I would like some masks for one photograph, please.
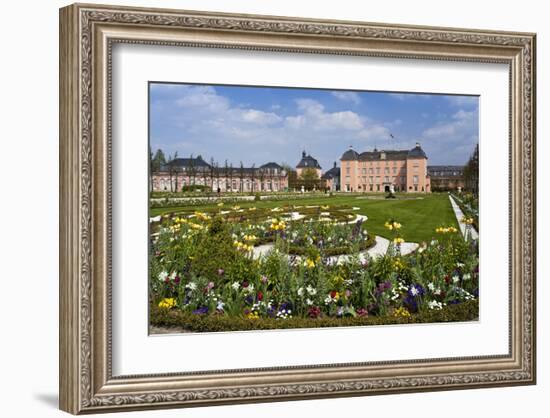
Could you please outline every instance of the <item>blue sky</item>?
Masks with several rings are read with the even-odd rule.
[[[301,157],[301,151],[305,150],[317,159],[325,171],[351,146],[359,152],[377,149],[410,149],[419,141],[428,156],[430,165],[451,164],[465,164],[478,141],[478,96],[466,96],[308,89],[150,83],[150,141],[153,152],[160,148],[167,156],[177,151],[179,157],[202,155],[205,160],[213,159],[223,165],[226,159],[236,167],[242,161],[245,166],[260,165],[272,161],[296,166]]]

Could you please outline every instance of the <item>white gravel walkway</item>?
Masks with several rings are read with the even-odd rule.
[[[365,261],[367,257],[374,258],[385,255],[388,250],[390,242],[389,240],[380,236],[375,236],[375,245],[367,250],[360,252],[360,257],[361,261]],[[255,259],[266,255],[273,247],[275,245],[270,243],[254,247],[253,252],[253,256]],[[405,255],[409,254],[417,249],[419,245],[416,243],[406,242],[401,245],[401,254]],[[337,256],[328,257],[328,261],[332,264],[334,263],[338,264],[346,261],[349,257],[349,255],[339,255]]]
[[[461,221],[464,215],[462,211],[451,195],[449,195],[449,199],[451,203],[452,208],[456,218],[459,225],[460,230],[463,236],[466,237],[466,231],[467,225]],[[479,237],[478,233],[472,225],[470,228],[470,237],[478,241]]]

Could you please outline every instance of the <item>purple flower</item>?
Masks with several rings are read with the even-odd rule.
[[[214,288],[215,284],[213,282],[209,282],[207,286],[207,289],[210,290],[213,288]]]
[[[224,274],[224,269],[220,268],[219,268],[217,272],[219,276],[225,275]]]
[[[262,275],[260,281],[261,279],[261,282],[265,284],[266,282],[267,284],[268,278],[268,277],[264,275]]]
[[[208,308],[207,306],[203,306],[197,309],[192,311],[193,314],[207,314],[209,309]]]
[[[425,290],[421,285],[417,284],[413,284],[409,287],[408,292],[409,296],[414,297],[420,296],[424,295],[425,291]]]
[[[178,276],[177,275],[174,279],[174,283],[177,284],[179,284],[181,280],[182,279]]]

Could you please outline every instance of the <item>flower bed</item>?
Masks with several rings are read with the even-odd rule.
[[[342,320],[342,324],[364,321],[368,318],[398,318],[430,321],[433,316],[430,312],[447,310],[450,306],[476,300],[478,289],[478,250],[476,241],[464,241],[453,227],[440,227],[435,231],[439,237],[410,255],[402,256],[399,249],[404,240],[400,235],[401,224],[392,218],[385,224],[395,235],[387,255],[375,259],[359,257],[359,251],[375,241],[349,211],[330,207],[312,208],[278,208],[261,211],[261,216],[237,207],[225,211],[221,206],[217,211],[165,217],[151,240],[152,255],[150,259],[150,300],[158,309],[181,312],[183,318],[200,316],[202,321],[223,321],[227,318],[250,321],[260,320],[281,322],[300,319],[317,320],[327,324]],[[271,241],[274,247],[264,256],[254,257],[254,246]],[[330,262],[329,257],[344,250],[348,257],[340,263]],[[340,222],[329,215],[342,212],[351,223]]]
[[[479,306],[478,299],[455,305],[450,305],[440,310],[425,311],[407,316],[364,317],[326,318],[313,319],[309,318],[291,318],[284,321],[270,318],[252,319],[241,317],[233,317],[225,315],[204,315],[190,314],[184,311],[163,309],[152,303],[150,310],[150,325],[169,328],[174,327],[182,328],[188,331],[197,332],[260,330],[302,328],[316,328],[350,326],[383,325],[419,323],[431,323],[472,321],[478,319]]]

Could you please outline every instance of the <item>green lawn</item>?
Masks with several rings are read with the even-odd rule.
[[[278,207],[286,205],[347,205],[360,208],[356,213],[366,215],[368,219],[364,225],[370,233],[390,238],[392,233],[383,226],[386,220],[393,218],[402,223],[401,234],[406,241],[413,242],[430,241],[435,235],[434,229],[439,226],[458,226],[446,193],[434,193],[426,195],[420,195],[417,200],[410,195],[398,195],[398,199],[379,199],[380,194],[371,199],[358,195],[340,195],[329,197],[294,200],[290,200],[247,202],[237,203],[240,207],[245,208],[253,206],[258,207]],[[151,216],[188,209],[189,207],[183,206],[179,207],[153,208],[149,211]],[[202,210],[217,206],[214,204],[202,206],[193,206],[193,210]]]

